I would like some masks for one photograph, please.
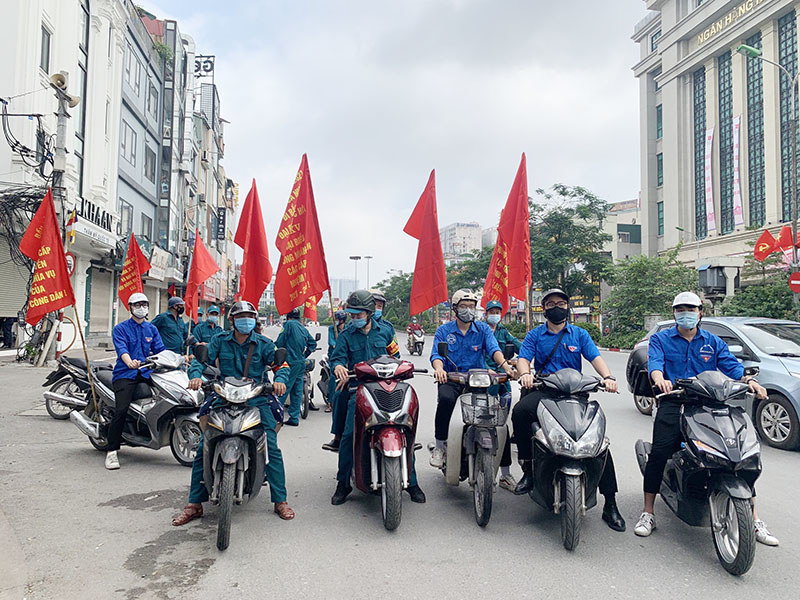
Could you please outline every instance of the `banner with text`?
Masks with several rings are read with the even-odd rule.
[[[707,221],[707,234],[716,230],[716,223],[714,206],[713,189],[712,160],[712,153],[714,132],[714,128],[707,128],[705,142],[704,168],[705,184],[706,219]]]
[[[733,170],[733,204],[734,224],[735,228],[744,225],[743,211],[740,180],[740,140],[741,114],[733,118]]]

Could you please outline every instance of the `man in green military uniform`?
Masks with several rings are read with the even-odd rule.
[[[287,314],[284,326],[276,341],[278,347],[286,348],[287,354],[287,359],[290,369],[289,379],[286,392],[281,398],[281,402],[285,402],[288,396],[290,399],[288,419],[285,424],[291,426],[299,426],[305,368],[305,360],[316,348],[316,342],[303,324],[299,322],[300,314],[299,309],[294,309]]]
[[[399,358],[399,347],[388,327],[382,326],[374,320],[375,302],[371,293],[366,290],[357,290],[351,294],[347,301],[347,312],[351,314],[351,322],[339,335],[331,357],[331,367],[337,380],[337,390],[341,391],[343,401],[347,398],[346,420],[339,449],[337,481],[337,488],[331,500],[331,504],[338,505],[344,503],[352,488],[349,483],[353,464],[353,443],[355,412],[355,397],[357,385],[349,386],[349,371],[358,363],[386,354]],[[426,498],[418,483],[415,469],[412,462],[411,476],[407,490],[413,502],[424,503]]]
[[[200,344],[207,345],[213,337],[223,331],[219,325],[220,311],[217,306],[211,304],[207,311],[207,319],[199,322],[192,330],[192,334],[195,338],[196,344]]]
[[[272,341],[254,331],[258,312],[250,302],[241,301],[234,304],[230,314],[233,324],[233,330],[223,332],[215,336],[208,345],[208,364],[217,365],[222,378],[229,377],[242,378],[246,376],[256,380],[265,380],[270,367],[274,372],[273,390],[277,394],[284,394],[289,375],[288,365],[273,365],[276,346]],[[281,452],[277,444],[277,422],[266,398],[262,396],[249,400],[247,404],[258,408],[261,416],[261,424],[266,433],[269,461],[266,468],[266,479],[269,484],[274,510],[283,520],[294,519],[294,513],[286,501],[285,471]],[[202,502],[208,500],[208,493],[203,481],[203,442],[201,439],[193,465],[188,503],[180,514],[172,520],[173,525],[179,526],[203,515]],[[200,389],[202,382],[201,376],[205,366],[195,358],[189,367],[190,389]],[[253,351],[247,374],[244,371],[251,344]]]
[[[188,334],[188,323],[182,319],[185,307],[183,299],[176,297],[171,297],[168,302],[168,310],[160,314],[153,319],[152,323],[158,330],[166,349],[181,354],[185,349],[185,345]]]

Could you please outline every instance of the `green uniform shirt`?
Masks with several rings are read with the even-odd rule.
[[[214,337],[224,330],[218,325],[214,325],[207,321],[203,321],[194,326],[191,332],[197,342],[209,343],[212,339]]]
[[[185,342],[188,335],[188,323],[168,310],[158,315],[152,320],[152,324],[156,326],[166,349],[173,351],[181,355],[185,349]]]
[[[515,337],[500,323],[499,323],[494,331],[494,335],[498,343],[501,352],[504,352],[505,344],[510,342],[513,343],[518,353],[523,343]],[[486,368],[496,370],[499,365],[488,355],[486,357]]]
[[[233,331],[225,331],[213,337],[208,346],[209,364],[218,364],[222,377],[229,377],[244,378],[244,368],[251,341],[256,344],[251,360],[247,376],[257,381],[268,380],[266,376],[268,370],[272,368],[276,347],[271,340],[253,331],[241,345],[236,341]],[[274,382],[288,383],[289,379],[289,366],[285,363],[275,371]],[[194,358],[189,368],[188,373],[190,378],[200,378],[205,366]]]

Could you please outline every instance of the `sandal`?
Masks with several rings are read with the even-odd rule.
[[[294,511],[289,507],[287,502],[283,502],[275,503],[274,507],[274,511],[281,519],[286,520],[292,520],[295,516]]]
[[[203,509],[201,504],[187,504],[183,509],[182,513],[174,518],[173,517],[172,524],[174,526],[182,526],[195,519],[203,517]]]
[[[324,410],[325,413],[331,413],[332,409],[330,404],[326,404]]]

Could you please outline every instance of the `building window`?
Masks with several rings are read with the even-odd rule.
[[[86,113],[88,101],[87,88],[88,59],[89,51],[89,30],[90,26],[89,19],[89,0],[80,0],[80,33],[77,71],[78,75],[78,94],[82,99],[77,108],[75,126],[75,136],[76,136],[74,153],[76,158],[76,167],[78,178],[78,194],[83,198],[85,167],[85,143]]]
[[[657,186],[663,186],[663,154],[659,152],[656,156],[657,176]]]
[[[694,170],[695,200],[695,231],[698,239],[704,239],[707,234],[707,227],[705,201],[705,143],[706,121],[706,99],[705,68],[700,68],[693,73],[693,108],[694,130]]]
[[[40,67],[44,72],[49,74],[50,68],[50,57],[51,33],[43,24],[41,27],[41,37],[40,60]]]
[[[660,87],[657,81],[657,78],[662,74],[662,70],[661,67],[659,67],[651,72],[651,76],[653,80],[654,87],[654,91],[659,91]]]
[[[763,226],[765,222],[765,174],[764,151],[764,119],[763,96],[763,64],[761,60],[746,60],[747,88],[747,109],[748,151],[749,221],[750,226]],[[760,32],[746,40],[746,44],[759,49],[762,47],[762,37]]]
[[[143,213],[141,215],[141,224],[140,235],[146,237],[148,241],[152,241],[152,230],[153,220],[148,216]]]
[[[664,232],[664,214],[663,201],[657,203],[657,207],[658,229],[658,236],[663,236]]]
[[[650,35],[650,46],[651,52],[656,52],[658,45],[658,41],[661,36],[661,29]]]
[[[127,122],[123,119],[122,124],[121,140],[120,143],[121,154],[132,166],[136,166],[136,153],[137,137],[135,132]]]
[[[732,69],[731,52],[729,51],[717,58],[718,82],[719,117],[719,132],[720,146],[719,155],[720,193],[721,234],[729,233],[734,230],[733,191],[734,184],[733,145],[732,82]]]
[[[120,230],[119,230],[118,234],[125,237],[129,236],[133,228],[133,208],[131,204],[120,198],[118,203],[119,221]]]
[[[792,217],[792,211],[791,192],[792,188],[791,167],[791,95],[791,82],[782,74],[780,78],[781,162],[782,204],[782,221],[789,221]],[[795,10],[778,20],[778,62],[782,65],[791,73],[795,73],[797,69],[797,42],[796,19]],[[796,107],[794,117],[797,118]]]
[[[158,118],[158,114],[159,96],[158,91],[154,84],[150,80],[149,85],[147,103],[147,111],[157,122]]]
[[[618,242],[621,243],[630,243],[630,239],[631,237],[630,232],[618,232]]]
[[[656,139],[661,139],[663,135],[662,107],[660,104],[656,106]]]
[[[79,17],[80,21],[80,37],[79,45],[83,50],[88,51],[89,37],[89,21],[90,23],[89,14],[89,10],[86,2],[83,1]]]
[[[145,158],[144,173],[146,178],[150,181],[154,183],[156,176],[156,155],[154,151],[149,147],[145,147]]]

